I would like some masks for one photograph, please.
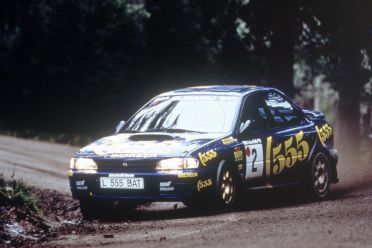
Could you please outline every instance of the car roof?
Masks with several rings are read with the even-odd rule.
[[[273,88],[261,86],[251,85],[213,85],[209,86],[198,86],[179,89],[165,93],[164,93],[160,95],[168,95],[189,94],[207,94],[213,94],[244,95],[251,92],[259,90],[266,90],[273,89]]]

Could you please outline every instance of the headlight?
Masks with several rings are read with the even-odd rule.
[[[76,158],[71,158],[70,163],[70,169],[74,169],[75,168],[75,164]]]
[[[190,169],[197,168],[199,164],[199,162],[197,159],[193,158],[172,158],[168,159],[160,160],[157,164],[156,169],[159,170],[175,170]]]
[[[71,169],[84,170],[89,170],[89,171],[93,170],[97,170],[97,165],[94,160],[87,158],[72,158],[70,161],[70,167]]]

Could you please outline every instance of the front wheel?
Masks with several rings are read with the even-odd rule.
[[[84,220],[90,220],[102,217],[107,215],[111,213],[114,208],[114,204],[115,203],[106,201],[108,202],[95,201],[88,199],[84,199],[80,200],[80,209]]]
[[[225,208],[231,208],[236,206],[237,205],[238,191],[239,191],[236,177],[231,169],[227,168],[222,170],[221,173],[218,183],[217,190],[217,199],[220,204],[221,205]]]
[[[203,208],[208,207],[208,206],[209,205],[199,199],[186,199],[188,200],[183,200],[182,203],[187,207],[191,209],[196,209],[194,210],[203,209],[201,208],[205,207]]]
[[[316,155],[312,161],[310,171],[310,175],[308,185],[311,195],[318,199],[323,199],[327,197],[329,195],[330,191],[330,187],[331,171],[330,164],[329,160],[325,154],[320,152]]]

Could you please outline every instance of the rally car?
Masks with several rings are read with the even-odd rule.
[[[69,180],[73,197],[80,200],[81,211],[87,217],[100,206],[109,206],[113,203],[138,203],[158,201],[181,201],[190,207],[200,203],[213,202],[227,208],[235,206],[245,189],[262,188],[298,183],[306,186],[310,195],[320,198],[328,197],[330,190],[330,184],[338,182],[337,167],[338,155],[333,143],[334,131],[321,112],[305,110],[300,108],[283,93],[274,88],[255,86],[207,86],[185,88],[158,95],[147,103],[126,122],[120,122],[114,135],[103,138],[81,149],[70,161]]]

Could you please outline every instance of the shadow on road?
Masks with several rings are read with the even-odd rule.
[[[128,212],[117,210],[113,211],[109,214],[103,216],[98,220],[102,223],[124,222],[128,221],[133,222],[141,221],[162,220],[202,217],[212,216],[222,214],[229,212],[242,212],[257,211],[271,209],[277,209],[281,208],[302,206],[306,204],[317,203],[301,190],[297,187],[284,187],[282,188],[246,192],[244,196],[244,202],[236,209],[227,211],[216,208],[215,206],[206,204],[198,209],[184,207],[182,203],[165,203],[155,207],[140,207],[134,210]],[[348,197],[348,195],[352,190],[338,189],[331,194],[331,197],[326,201],[336,201],[340,199]],[[353,190],[358,190],[357,185]]]

